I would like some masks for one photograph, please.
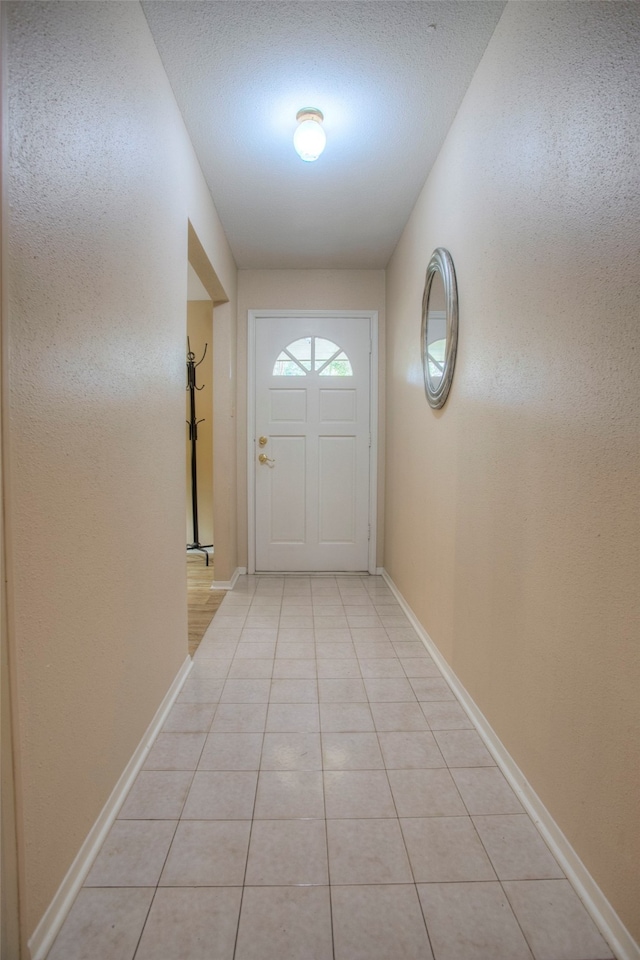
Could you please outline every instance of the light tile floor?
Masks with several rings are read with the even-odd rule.
[[[611,952],[386,585],[377,577],[244,577],[226,597],[195,655],[193,668],[54,945],[48,960],[431,960],[606,960]]]

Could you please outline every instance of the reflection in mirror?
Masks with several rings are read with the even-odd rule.
[[[433,278],[430,291],[427,318],[427,359],[430,379],[435,389],[439,386],[444,373],[447,335],[446,325],[445,292],[444,284],[441,274],[437,272]]]
[[[451,256],[444,248],[436,248],[428,265],[422,306],[422,358],[426,393],[429,404],[436,409],[444,405],[451,385],[457,345],[457,291],[455,273]]]

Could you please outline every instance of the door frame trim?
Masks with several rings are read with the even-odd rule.
[[[247,508],[248,530],[248,574],[256,573],[255,476],[255,368],[256,324],[260,319],[281,318],[305,318],[354,319],[363,318],[369,320],[370,349],[370,426],[371,444],[369,450],[369,511],[368,574],[376,574],[377,538],[378,460],[378,380],[379,376],[378,361],[378,310],[293,310],[253,309],[248,311],[247,350]]]

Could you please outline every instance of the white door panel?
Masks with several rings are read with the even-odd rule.
[[[272,540],[276,543],[293,543],[304,544],[306,540],[306,438],[302,436],[272,436],[270,454],[274,459],[280,473],[286,473],[290,480],[287,488],[276,482],[263,484],[270,501],[270,531]],[[265,469],[275,469],[275,465]]]
[[[355,544],[357,535],[357,499],[356,495],[357,465],[357,438],[353,436],[320,436],[319,441],[319,539],[321,543],[346,543]]]
[[[367,317],[257,317],[255,325],[255,439],[254,443],[255,511],[255,556],[257,571],[351,571],[368,570],[370,486],[370,368],[371,320]],[[260,453],[269,458],[264,464],[259,462]],[[263,446],[257,442],[260,437],[267,438]]]
[[[272,423],[284,422],[293,423],[306,423],[307,417],[306,405],[307,401],[307,391],[298,389],[284,389],[270,388],[269,392],[270,404],[270,419]]]
[[[356,400],[357,392],[354,388],[349,390],[343,389],[321,389],[319,401],[320,405],[320,423],[325,424],[331,422],[344,422],[355,423],[357,407]]]

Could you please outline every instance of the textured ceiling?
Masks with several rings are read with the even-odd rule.
[[[147,0],[142,5],[236,259],[240,268],[380,268],[385,267],[504,7],[504,2],[395,0],[286,0],[214,0],[178,2]],[[292,147],[296,112],[303,106],[317,107],[324,112],[327,149],[315,163],[303,163]]]

